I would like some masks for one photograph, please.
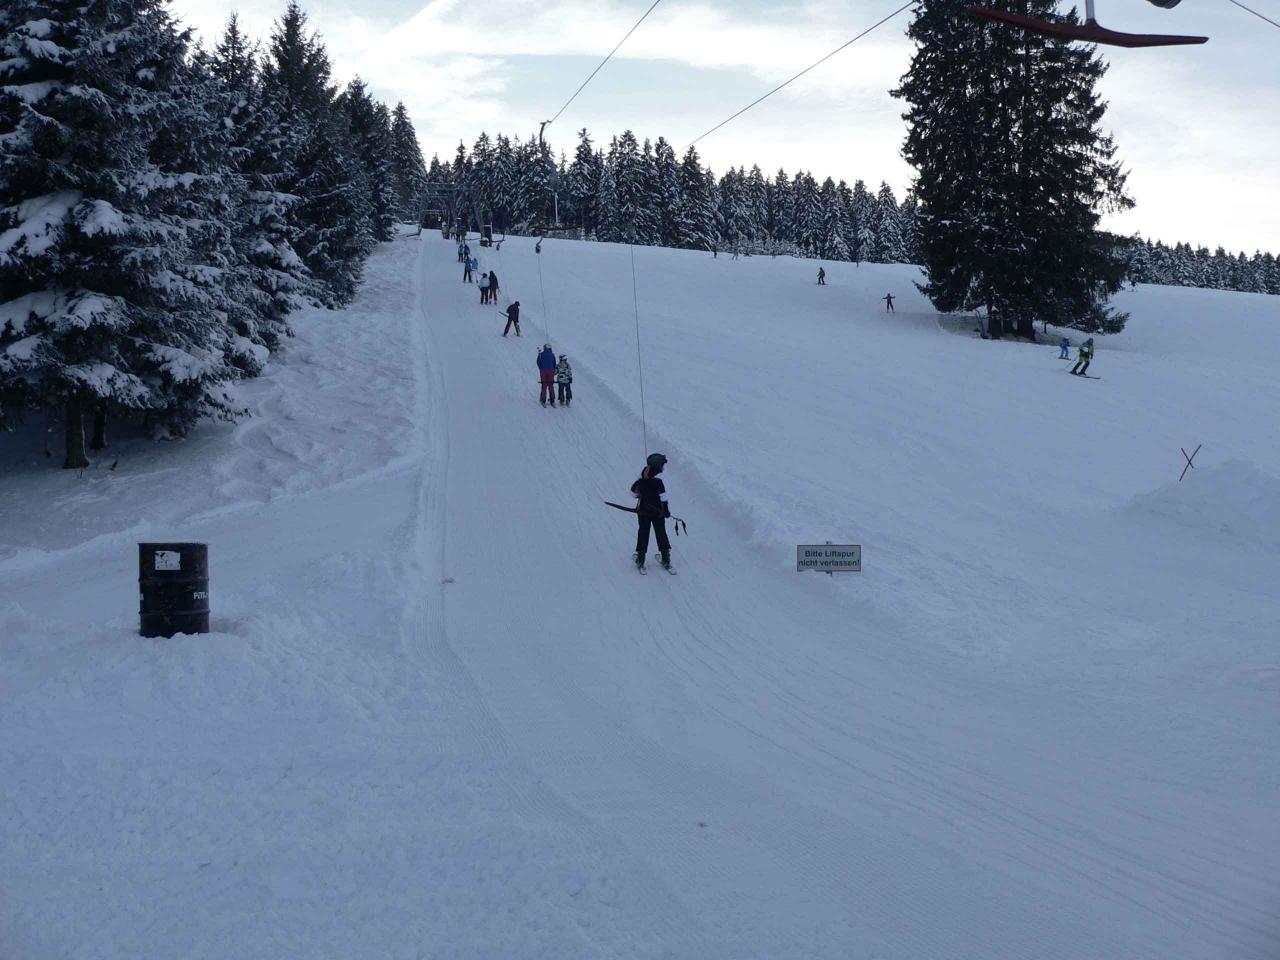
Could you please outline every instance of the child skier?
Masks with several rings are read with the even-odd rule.
[[[474,258],[468,257],[464,264],[464,271],[463,282],[468,283],[472,282],[472,272],[478,264]]]
[[[658,452],[647,456],[646,465],[639,478],[630,486],[637,503],[638,533],[633,560],[638,569],[644,569],[651,527],[654,533],[660,553],[660,562],[664,569],[671,569],[670,544],[664,521],[670,516],[665,484],[659,477],[668,459]]]
[[[572,397],[572,370],[566,355],[561,354],[555,372],[558,398],[563,408],[570,404]]]
[[[489,303],[489,274],[486,272],[480,275],[479,283],[480,295],[480,303],[483,305]]]
[[[1077,375],[1087,375],[1087,370],[1094,354],[1094,342],[1091,336],[1079,347],[1077,358],[1077,362],[1070,372]]]
[[[1063,337],[1060,344],[1060,354],[1059,359],[1069,359],[1069,338]]]
[[[507,322],[502,335],[506,337],[514,325],[516,337],[520,337],[519,312],[520,305],[519,301],[515,301],[507,308],[506,312]],[[490,286],[491,296],[493,288]]]
[[[894,296],[889,292],[883,299],[886,304],[886,312],[895,312],[894,307]]]
[[[817,281],[818,285],[825,285],[825,269],[820,266],[817,277]]]
[[[549,344],[545,344],[542,350],[537,357],[537,366],[540,372],[540,404],[545,408],[549,398],[551,407],[555,407],[555,378],[557,370],[557,360],[554,352]]]

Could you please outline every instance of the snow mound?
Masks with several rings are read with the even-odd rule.
[[[1280,480],[1250,461],[1230,460],[1218,466],[1188,470],[1183,481],[1170,483],[1134,499],[1129,508],[1131,512],[1154,517],[1204,536],[1248,542],[1280,545]]]

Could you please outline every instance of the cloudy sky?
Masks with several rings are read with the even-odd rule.
[[[1194,0],[1165,12],[1138,0],[1098,0],[1101,20],[1116,29],[1210,35],[1208,46],[1108,52],[1112,68],[1101,88],[1111,106],[1105,124],[1115,135],[1138,207],[1108,224],[1115,230],[1232,249],[1280,251],[1280,31],[1223,0]],[[384,0],[302,0],[330,52],[339,81],[359,74],[389,104],[402,99],[415,122],[425,155],[451,156],[460,139],[470,144],[482,130],[529,136],[557,110],[652,0]],[[555,147],[570,153],[583,126],[599,141],[630,127],[641,137],[665,136],[680,150],[714,124],[898,7],[898,0],[813,0],[793,3],[756,0],[665,0],[546,134]],[[714,169],[757,163],[766,171],[808,169],[816,176],[889,182],[901,196],[912,175],[898,154],[903,134],[902,105],[887,95],[906,69],[912,48],[905,36],[909,10],[697,146]],[[248,32],[264,38],[284,5],[213,0],[175,0],[173,9],[211,43],[233,9]],[[1250,0],[1250,5],[1280,21],[1280,0]]]

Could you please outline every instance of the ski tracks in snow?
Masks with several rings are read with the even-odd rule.
[[[423,257],[426,346],[448,407],[447,509],[440,518],[447,549],[444,624],[449,642],[509,750],[594,828],[591,835],[621,841],[684,904],[684,913],[648,913],[669,943],[694,916],[678,956],[706,956],[708,941],[734,957],[931,957],[1236,956],[1269,936],[1266,915],[1205,879],[1204,850],[1231,848],[1230,832],[1184,848],[1178,841],[1203,826],[1193,806],[1179,800],[1162,813],[1144,807],[1151,793],[1124,796],[1132,774],[1055,743],[1062,718],[1006,701],[1008,692],[950,660],[894,649],[894,619],[815,578],[788,576],[745,543],[744,520],[719,500],[704,463],[694,478],[682,472],[686,452],[667,449],[674,510],[693,519],[693,534],[672,540],[681,578],[639,578],[628,567],[635,525],[600,502],[620,497],[643,462],[639,425],[627,404],[596,377],[576,350],[577,395],[571,409],[539,407],[535,355],[544,338],[533,308],[524,309],[524,338],[506,337],[452,270],[450,246],[425,240]],[[662,423],[650,423],[651,448],[661,449]],[[518,282],[514,262],[502,270],[508,291]]]

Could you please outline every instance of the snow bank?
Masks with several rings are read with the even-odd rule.
[[[1128,514],[1152,518],[1200,537],[1280,546],[1280,478],[1265,471],[1256,463],[1240,460],[1230,460],[1214,467],[1199,463],[1187,472],[1183,481],[1166,484],[1149,493],[1135,497],[1127,509]]]

